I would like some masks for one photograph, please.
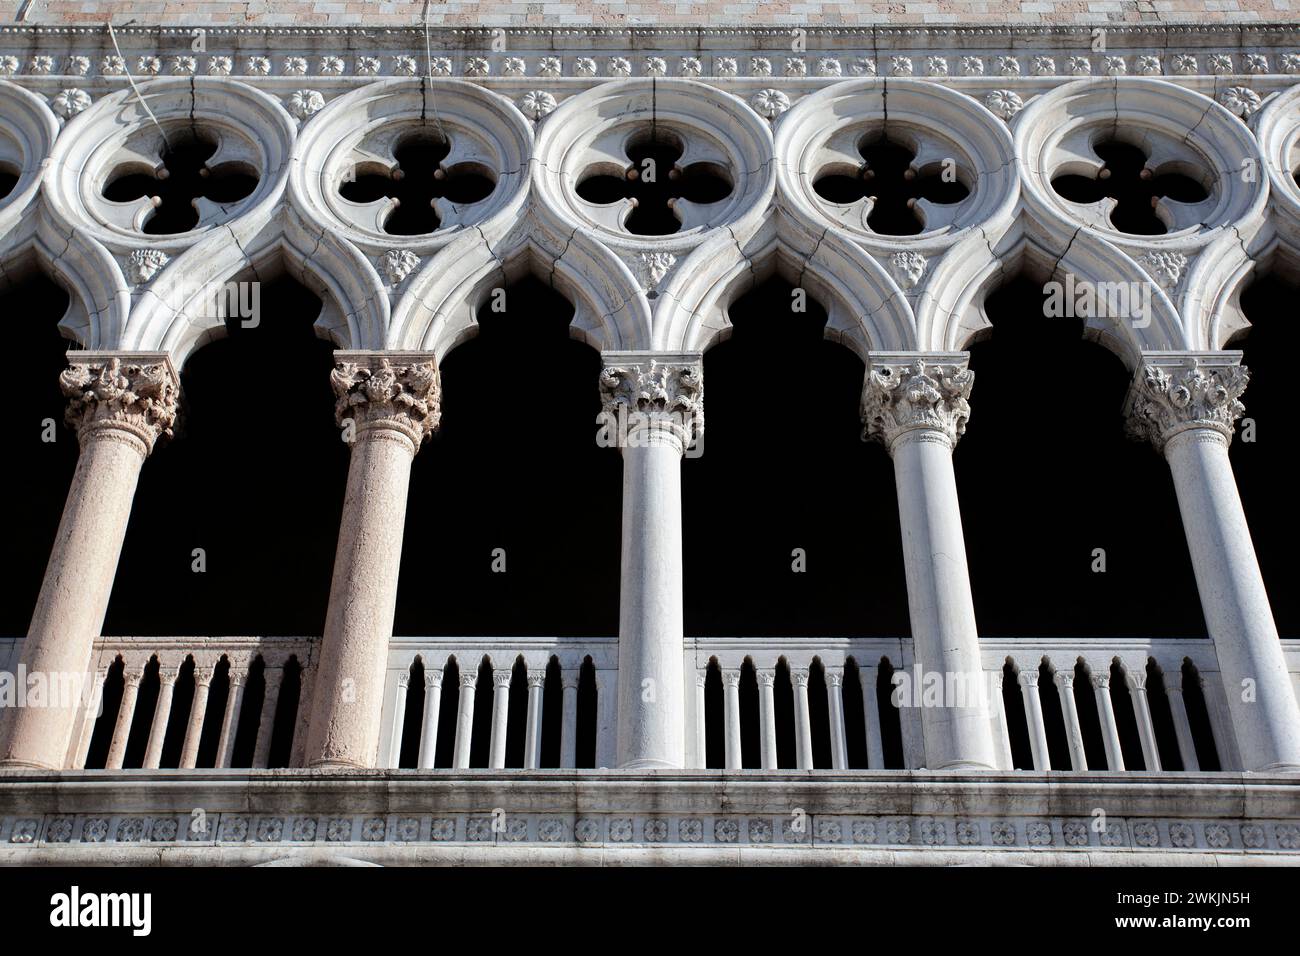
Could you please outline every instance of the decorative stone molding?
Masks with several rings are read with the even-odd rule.
[[[66,421],[84,443],[91,434],[105,430],[116,430],[131,435],[142,445],[145,454],[151,452],[158,438],[171,437],[178,410],[180,380],[166,355],[114,355],[88,352],[69,354],[70,366],[60,374],[60,387],[67,400]]]
[[[407,249],[390,250],[384,254],[382,261],[383,268],[392,285],[399,285],[418,266],[421,260],[419,256]]]
[[[83,90],[74,88],[69,88],[61,91],[51,100],[51,106],[55,113],[65,120],[70,119],[90,107],[92,101],[90,95]]]
[[[364,429],[377,427],[397,430],[408,437],[417,449],[437,428],[440,417],[440,388],[438,371],[434,362],[424,356],[394,353],[390,362],[390,355],[339,351],[336,355],[337,364],[331,375],[331,383],[336,396],[336,421],[342,428],[351,419],[359,435]]]
[[[1153,251],[1142,256],[1141,261],[1162,287],[1171,290],[1177,286],[1187,265],[1187,257],[1180,252],[1174,251]]]
[[[127,277],[133,284],[138,285],[149,282],[170,261],[170,257],[161,250],[153,248],[135,249],[127,256]]]
[[[1245,411],[1240,399],[1249,381],[1249,370],[1239,364],[1241,353],[1188,355],[1179,353],[1147,354],[1134,379],[1129,402],[1128,424],[1131,436],[1139,440],[1148,440],[1160,451],[1175,434],[1192,429],[1210,429],[1230,442],[1236,421]]]
[[[896,356],[874,356],[865,383],[862,401],[863,440],[877,439],[890,448],[900,436],[912,431],[921,430],[940,435],[953,446],[963,433],[970,415],[969,397],[975,374],[965,367],[965,355],[921,356],[902,361]],[[936,357],[948,359],[937,363],[932,360]]]
[[[553,112],[558,104],[554,96],[549,92],[542,90],[533,90],[524,94],[519,101],[520,108],[525,114],[535,121]]]
[[[316,90],[296,90],[286,99],[286,106],[290,113],[300,120],[304,120],[314,115],[325,107],[325,99],[322,93]]]
[[[677,262],[676,256],[671,253],[663,251],[643,252],[633,259],[634,269],[643,287],[648,290],[655,290]]]
[[[686,449],[703,433],[703,372],[701,363],[676,360],[666,362],[653,358],[634,364],[622,361],[632,356],[607,355],[605,367],[600,374],[599,385],[602,404],[602,423],[634,441],[633,435],[640,435],[646,440],[652,440],[655,433],[671,434]]]
[[[918,252],[910,250],[895,252],[890,258],[890,270],[901,287],[906,291],[913,289],[921,282],[927,263],[926,258]]]

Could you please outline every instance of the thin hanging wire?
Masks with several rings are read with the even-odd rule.
[[[122,62],[124,71],[137,100],[159,131],[162,136],[167,152],[171,152],[171,146],[165,130],[159,122],[153,112],[143,98],[133,76],[131,74],[126,59],[122,54],[112,26],[111,21],[105,23],[117,56]]]

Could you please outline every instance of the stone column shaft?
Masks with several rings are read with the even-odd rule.
[[[1110,692],[1110,675],[1093,673],[1092,679],[1100,720],[1108,770],[1121,771],[1125,769],[1121,743],[1119,736],[1112,698]]]
[[[122,768],[133,720],[141,680],[143,676],[142,671],[123,672],[124,681],[123,692],[106,761],[105,768],[112,770]]]
[[[160,686],[152,722],[148,744],[143,764],[144,769],[159,769],[171,710],[178,670],[160,665],[159,674]]]
[[[706,690],[707,678],[707,671],[697,671],[695,683],[695,722],[694,726],[696,745],[696,764],[698,769],[708,769],[707,750]]]
[[[543,711],[545,676],[545,670],[529,670],[528,675],[528,694],[527,721],[525,737],[524,769],[537,769],[540,764],[542,738]]]
[[[1145,674],[1129,676],[1129,689],[1137,725],[1146,771],[1158,771],[1162,769],[1150,710],[1149,701],[1145,685]]]
[[[562,721],[561,744],[561,768],[572,769],[576,768],[577,724],[577,698],[579,675],[566,670],[562,675]]]
[[[743,762],[741,736],[741,721],[739,691],[740,671],[727,671],[723,673],[725,705],[725,769],[736,770],[743,768]]]
[[[1038,771],[1052,770],[1038,683],[1039,679],[1039,672],[1036,668],[1022,670],[1019,675],[1019,680],[1026,712],[1034,769]]]
[[[425,671],[425,694],[422,720],[421,741],[418,765],[421,769],[429,769],[435,767],[436,759],[437,739],[439,727],[443,670],[429,670]]]
[[[257,768],[268,768],[275,723],[278,712],[283,680],[283,670],[281,666],[269,667],[265,667],[265,691],[259,719],[257,735],[254,751],[253,766]]]
[[[510,684],[512,673],[509,668],[495,670],[493,676],[494,691],[493,696],[493,713],[491,729],[489,767],[496,769],[505,768],[508,727]]]
[[[839,770],[847,769],[848,765],[842,694],[842,670],[826,668],[826,686],[828,698],[828,710],[831,740],[832,768]]]
[[[308,766],[375,767],[377,762],[388,650],[392,632],[411,467],[415,453],[437,426],[439,415],[438,370],[427,354],[391,356],[375,353],[341,353],[331,380],[337,398],[336,419],[353,446],[313,702],[306,754]]]
[[[470,764],[472,741],[477,674],[472,669],[460,673],[460,691],[458,701],[458,711],[455,738],[453,767],[460,769],[468,768]]]
[[[773,770],[779,768],[776,732],[774,695],[775,670],[762,670],[757,673],[759,686],[760,726],[762,766],[763,770]]]
[[[808,770],[814,769],[814,761],[809,707],[808,684],[809,676],[807,668],[795,668],[791,667],[791,678],[794,688],[794,707],[797,769]]]
[[[623,490],[618,689],[619,706],[617,760],[621,768],[682,768],[685,763],[685,732],[681,474],[681,457],[702,426],[702,374],[698,360],[677,356],[662,365],[657,357],[606,355],[607,366],[599,378],[602,397],[601,436],[623,450]]]
[[[181,769],[191,769],[196,766],[198,753],[213,673],[212,667],[195,667],[194,672],[195,687],[182,750],[180,765]]]
[[[1207,627],[1215,646],[1240,756],[1246,770],[1261,772],[1300,772],[1300,714],[1229,459],[1228,448],[1236,421],[1245,410],[1239,400],[1247,385],[1249,374],[1239,364],[1240,352],[1185,356],[1145,352],[1133,386],[1130,421],[1132,433],[1152,441],[1163,453],[1170,466]]]
[[[1057,671],[1054,676],[1054,681],[1057,687],[1065,723],[1066,734],[1071,756],[1071,769],[1076,772],[1084,771],[1088,769],[1080,719],[1073,689],[1074,676],[1072,672]]]
[[[878,668],[860,668],[859,673],[863,699],[865,729],[869,768],[873,770],[884,769],[883,741],[877,689]]]
[[[158,438],[172,435],[180,383],[166,354],[69,352],[70,367],[61,374],[60,385],[68,399],[67,422],[78,434],[80,453],[18,665],[27,675],[42,674],[65,685],[71,680],[88,683],[94,641],[99,637],[112,588],[141,466]],[[8,708],[0,717],[0,765],[62,770],[70,748],[82,702],[80,694],[75,701],[59,701],[57,706]]]
[[[1200,768],[1181,683],[1182,673],[1177,671],[1166,675],[1165,691],[1169,704],[1180,756],[1184,771],[1197,772]]]
[[[391,723],[389,752],[386,766],[397,769],[400,765],[401,748],[404,729],[410,675],[408,671],[398,675],[395,690],[393,714]]]
[[[217,758],[215,764],[216,768],[229,768],[232,764],[235,744],[241,713],[247,675],[245,667],[231,662],[228,671],[228,694],[224,711],[217,751]]]
[[[102,706],[104,685],[108,671],[101,669],[95,672],[86,711],[83,716],[81,734],[73,764],[73,769],[84,769],[93,737],[94,731]]]
[[[941,364],[930,364],[930,356],[874,353],[863,396],[864,437],[883,440],[894,461],[917,680],[924,681],[929,673],[940,673],[945,687],[955,687],[956,699],[921,709],[928,769],[994,769],[996,760],[951,452],[971,412],[967,400],[974,379],[961,352],[936,356]]]

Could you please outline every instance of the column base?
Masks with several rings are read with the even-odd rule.
[[[969,771],[984,772],[999,772],[995,766],[981,762],[961,760],[942,764],[931,768],[916,768],[923,770],[927,769],[934,772],[965,772]]]
[[[60,765],[46,764],[33,761],[14,759],[0,759],[0,770],[30,770],[58,772],[67,769]]]
[[[617,769],[626,770],[665,770],[678,771],[684,769],[682,765],[672,763],[668,761],[650,758],[643,758],[619,764]]]

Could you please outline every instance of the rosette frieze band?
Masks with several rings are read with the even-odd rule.
[[[336,366],[330,376],[336,399],[335,418],[341,428],[347,428],[350,421],[357,432],[376,428],[394,430],[406,436],[418,448],[437,428],[440,418],[440,382],[436,363],[426,354],[339,352],[336,356]]]
[[[600,420],[603,436],[612,445],[656,444],[666,440],[679,443],[684,450],[699,438],[704,428],[703,399],[703,368],[698,356],[670,356],[663,359],[607,354],[599,383],[602,405]]]
[[[179,401],[179,380],[171,362],[165,354],[122,354],[84,353],[70,356],[70,366],[60,374],[60,387],[68,401],[65,420],[83,443],[92,433],[113,432],[128,436],[138,442],[143,455],[150,453],[158,439],[172,437]]]
[[[1240,400],[1249,382],[1249,371],[1240,364],[1241,352],[1189,354],[1183,353],[1146,353],[1133,383],[1128,421],[1129,432],[1135,439],[1151,441],[1159,451],[1177,434],[1194,430],[1209,431],[1220,435],[1230,443],[1236,422],[1246,410]]]
[[[861,407],[864,440],[880,440],[892,451],[896,441],[905,436],[945,440],[953,446],[963,433],[970,415],[969,398],[975,374],[965,367],[967,359],[965,353],[949,353],[918,355],[875,353],[865,381]]]

